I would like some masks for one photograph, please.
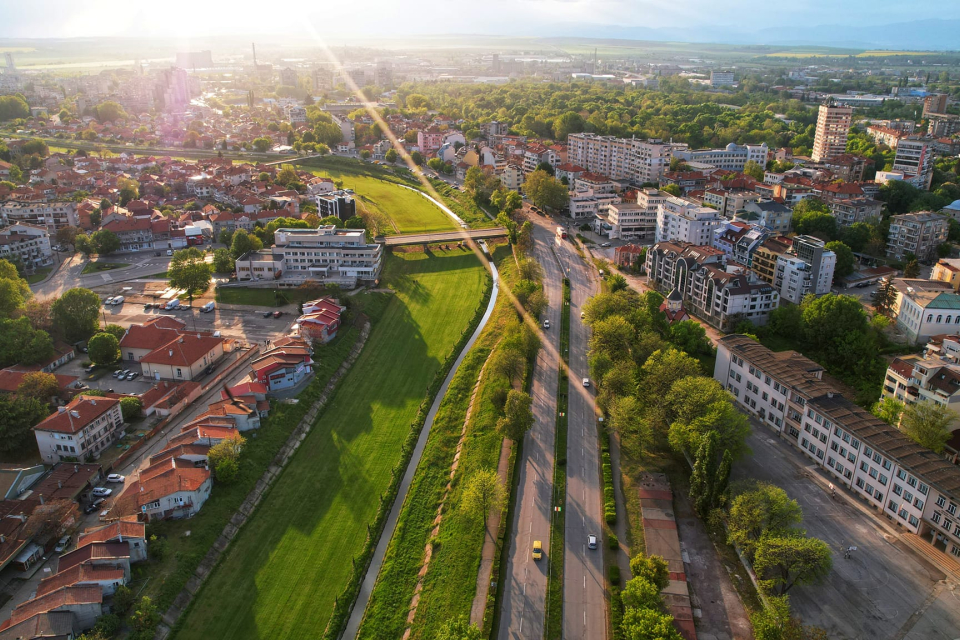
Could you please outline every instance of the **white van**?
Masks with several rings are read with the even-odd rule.
[[[208,312],[212,312],[215,308],[215,303],[213,302],[208,302],[208,303],[202,306],[200,310],[200,311],[205,313]]]
[[[180,303],[179,299],[175,299],[168,301],[164,307],[164,309],[168,310],[172,310],[177,308],[180,304]]]
[[[166,252],[167,257],[168,256],[172,256],[173,255],[173,251],[170,249],[169,248]]]
[[[117,296],[113,299],[112,304],[115,305],[122,305],[125,299],[124,296],[120,295],[122,296]]]

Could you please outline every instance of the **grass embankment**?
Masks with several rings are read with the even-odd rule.
[[[457,470],[443,508],[443,519],[437,538],[430,540],[434,521],[447,483],[472,393],[484,364],[496,346],[513,311],[506,296],[501,296],[486,327],[456,374],[440,407],[385,558],[359,633],[360,638],[397,638],[403,634],[427,543],[431,544],[432,555],[420,597],[411,637],[433,637],[438,626],[451,617],[469,615],[483,543],[482,523],[461,513],[459,509],[460,487],[463,478],[480,468],[496,469],[502,439],[494,428],[498,416],[488,411],[494,388],[509,388],[510,381],[504,376],[495,374],[488,368],[480,385],[464,438]],[[494,250],[494,260],[498,265],[502,287],[512,287],[515,269],[509,246],[504,245]]]
[[[34,284],[39,282],[45,279],[49,274],[52,271],[53,267],[42,267],[35,270],[35,271],[32,275],[26,276],[26,280],[28,284]]]
[[[87,275],[121,268],[129,266],[129,263],[91,261],[86,264],[81,272],[82,275]]]
[[[483,228],[496,226],[496,222],[488,217],[480,206],[467,194],[438,179],[429,179],[436,192],[441,195],[444,202],[451,210],[472,228]],[[496,212],[492,210],[489,212],[495,216]]]
[[[358,212],[384,216],[391,223],[384,231],[385,235],[440,232],[457,230],[458,226],[452,219],[427,199],[398,185],[403,184],[416,188],[422,188],[419,182],[398,177],[392,170],[384,169],[377,165],[371,165],[355,161],[351,164],[343,163],[323,165],[312,172],[317,175],[329,177],[342,183],[344,188],[351,189],[355,192]],[[308,167],[314,166],[313,161],[302,163]]]
[[[488,276],[473,254],[456,250],[448,252],[390,254],[386,262],[385,281],[397,295],[367,294],[363,297],[385,301],[371,316],[376,322],[366,347],[284,471],[210,577],[179,626],[178,638],[320,638],[346,585],[356,574],[354,562],[367,548],[367,530],[378,514],[380,496],[392,486],[392,475],[430,385],[475,315]]]
[[[566,485],[566,465],[569,381],[566,370],[569,347],[570,323],[570,302],[571,296],[569,279],[563,278],[563,306],[561,314],[560,353],[560,367],[557,402],[557,423],[555,445],[554,484],[554,505],[565,505]],[[551,522],[550,551],[548,558],[550,565],[547,589],[544,637],[548,640],[562,639],[565,526],[565,510],[554,510]]]
[[[315,378],[299,396],[298,404],[272,403],[270,415],[262,421],[260,429],[247,435],[247,443],[241,456],[237,479],[231,484],[215,483],[210,497],[196,516],[188,520],[166,521],[150,525],[149,532],[167,539],[167,552],[161,560],[135,566],[135,578],[143,581],[143,594],[152,598],[163,612],[182,589],[225,526],[235,513],[313,403],[318,399],[329,380],[349,354],[359,336],[359,328],[352,326],[349,317],[339,335],[331,342],[318,348],[313,356],[316,361]],[[109,367],[101,371],[101,375],[113,368]]]

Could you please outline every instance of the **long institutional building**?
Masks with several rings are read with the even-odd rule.
[[[781,437],[795,445],[835,483],[845,486],[890,520],[943,551],[960,558],[960,469],[929,449],[916,444],[897,429],[845,398],[823,379],[824,368],[794,351],[773,352],[747,336],[730,334],[719,341],[714,376],[735,398],[737,404]]]

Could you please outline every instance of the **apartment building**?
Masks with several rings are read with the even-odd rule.
[[[904,173],[906,180],[920,189],[929,190],[932,182],[935,152],[931,144],[927,142],[915,139],[904,139],[898,144],[892,170]]]
[[[746,203],[755,201],[759,199],[759,195],[755,192],[747,189],[738,189],[740,188],[728,189],[716,187],[704,190],[703,203],[716,209],[720,212],[721,216],[729,220],[733,219],[739,211],[744,209]]]
[[[0,204],[0,218],[5,226],[21,223],[44,227],[52,234],[61,228],[68,226],[78,226],[77,203],[71,202],[32,202],[6,201]]]
[[[714,237],[713,246],[723,251],[729,260],[734,261],[744,266],[751,266],[755,252],[765,239],[771,235],[770,231],[762,227],[743,222],[736,221],[732,222],[726,221],[714,231]]]
[[[821,162],[828,158],[840,155],[845,153],[849,130],[852,122],[853,107],[841,106],[831,103],[820,104],[814,142],[811,158],[815,162]]]
[[[892,397],[905,404],[920,402],[930,402],[943,405],[955,413],[950,425],[955,429],[960,418],[960,345],[960,335],[934,337],[924,355],[913,354],[896,358],[889,366],[886,373],[880,398]]]
[[[909,341],[914,343],[926,340],[933,336],[957,331],[960,326],[960,295],[956,294],[950,283],[932,280],[897,278],[893,280],[892,286],[896,294],[891,308],[897,327]]]
[[[960,290],[960,259],[940,259],[934,267],[930,276],[930,280],[945,282],[949,283],[954,291]]]
[[[379,244],[367,244],[364,230],[338,229],[331,224],[314,229],[298,229],[280,228],[275,233],[275,243],[272,248],[245,254],[236,261],[237,280],[276,280],[280,286],[298,286],[309,280],[321,283],[335,283],[342,286],[355,287],[360,282],[370,282],[378,280],[382,266],[383,246]]]
[[[41,457],[46,464],[54,464],[64,459],[82,461],[86,461],[98,458],[101,453],[112,444],[121,430],[123,422],[119,400],[113,398],[78,395],[68,405],[59,407],[57,412],[42,421],[33,428]]]
[[[869,505],[909,532],[915,533],[940,550],[960,557],[960,522],[956,515],[960,497],[960,469],[933,452],[912,442],[895,427],[887,424],[845,398],[823,379],[823,368],[794,351],[773,352],[745,335],[730,335],[721,339],[718,344],[714,378],[732,393],[737,405],[801,451],[836,483],[865,499]]]
[[[610,136],[600,136],[590,133],[579,133],[568,136],[567,162],[585,168],[588,172],[604,175],[614,180],[622,180],[638,185],[649,182],[657,183],[669,166],[673,148],[684,146],[665,143],[657,139],[645,140],[629,139]]]
[[[792,244],[788,250],[777,258],[777,269],[774,285],[780,293],[781,298],[799,305],[807,294],[819,296],[830,292],[836,264],[836,253],[825,249],[825,244],[821,239],[810,236],[802,235],[792,238]]]
[[[673,196],[667,196],[658,203],[656,242],[684,242],[695,245],[712,245],[715,230],[722,223],[722,219],[716,210],[700,206],[693,202]]]
[[[891,216],[887,247],[887,257],[896,260],[904,260],[907,254],[913,254],[919,260],[933,260],[936,256],[937,247],[947,240],[948,227],[947,216],[931,212],[920,212]]]
[[[711,71],[710,82],[712,88],[727,86],[731,86],[735,84],[735,75],[733,71]]]
[[[575,219],[582,219],[594,217],[607,210],[610,205],[620,203],[622,199],[619,195],[612,193],[597,193],[588,188],[584,188],[569,192],[569,200],[568,204],[570,216]]]
[[[726,147],[719,149],[702,149],[698,150],[684,149],[678,149],[673,152],[673,156],[689,162],[705,163],[726,171],[742,172],[747,163],[752,161],[756,163],[762,168],[766,166],[770,151],[766,143],[755,145],[750,144],[740,145],[729,143]]]
[[[757,325],[764,325],[768,321],[770,312],[779,306],[779,294],[771,285],[762,281],[748,269],[736,263],[725,265],[723,252],[710,246],[696,246],[685,243],[658,242],[647,253],[646,265],[649,281],[662,291],[667,292],[675,289],[682,296],[686,310],[722,330],[727,330],[735,322],[746,320]]]
[[[826,201],[839,226],[849,226],[858,222],[873,222],[879,220],[883,203],[874,199],[864,197],[842,199],[833,199]]]
[[[27,273],[31,274],[37,269],[53,263],[53,254],[50,243],[49,234],[46,227],[19,223],[0,230],[0,258],[9,259],[18,258]]]
[[[609,238],[653,240],[656,235],[658,206],[669,195],[656,189],[643,189],[638,192],[636,203],[628,202],[607,205],[603,221],[609,225]]]
[[[153,235],[152,224],[149,218],[143,217],[131,217],[110,220],[102,225],[102,229],[114,233],[121,242],[121,251],[139,251],[153,248]]]
[[[774,233],[783,234],[789,233],[792,216],[792,210],[783,204],[767,199],[762,199],[755,201],[748,201],[743,204],[743,211],[736,214],[733,218],[760,225]]]
[[[792,244],[792,240],[784,236],[767,237],[754,252],[751,267],[760,278],[769,284],[774,285],[776,281],[777,266],[780,256],[786,254]]]

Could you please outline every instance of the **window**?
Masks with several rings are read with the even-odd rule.
[[[886,459],[884,459],[882,463],[882,465],[884,469],[889,471],[891,469],[892,465],[890,461]]]
[[[730,378],[735,378],[736,374],[736,372],[735,371],[731,369],[730,372]]]
[[[850,433],[843,433],[843,435],[842,437],[844,441],[845,442],[849,443],[851,438],[849,434]]]
[[[835,460],[832,456],[828,456],[827,461],[827,465],[833,468],[835,464]]]
[[[919,493],[926,495],[928,492],[928,486],[922,483],[920,483],[917,489],[918,489]]]
[[[915,516],[911,515],[908,519],[910,525],[914,527],[918,526],[919,522],[919,521]]]
[[[833,443],[832,441],[830,446],[832,451],[838,451],[839,449],[839,445],[834,441]]]
[[[866,484],[864,488],[866,493],[868,494],[872,494],[874,490],[873,486],[870,483]]]
[[[815,420],[817,423],[818,424],[822,424],[823,420],[822,416],[818,414],[815,415]]]
[[[857,478],[856,482],[856,486],[862,489],[864,486],[864,482],[862,478]]]
[[[939,523],[941,519],[942,515],[940,511],[935,511],[931,519],[934,523]]]
[[[870,477],[874,478],[878,478],[878,473],[876,469],[874,468],[870,468],[869,473]]]
[[[917,479],[916,478],[912,476],[908,478],[907,483],[908,485],[912,487],[916,487],[917,483]]]
[[[873,452],[873,451],[870,447],[866,446],[864,448],[864,455],[868,457],[872,456]]]
[[[922,511],[924,505],[924,501],[919,498],[915,498],[914,501],[914,505],[917,509]]]
[[[956,513],[956,508],[957,510],[956,504],[955,504],[951,502],[947,508],[948,513],[952,514],[950,515],[955,515]]]
[[[853,439],[851,443],[851,447],[856,450],[859,450],[860,444],[859,440]]]
[[[869,466],[867,462],[863,461],[861,461],[860,466],[860,470],[866,472],[869,470]]]
[[[905,521],[908,515],[907,511],[905,509],[901,509],[899,512],[899,517]]]
[[[888,477],[880,473],[879,477],[879,481],[881,485],[886,486],[888,481]]]
[[[182,372],[181,368],[177,368],[176,370],[176,374],[178,378],[182,378]]]
[[[941,523],[942,528],[948,531],[950,531],[950,530],[953,525],[953,521],[949,519],[945,518],[942,524]]]
[[[807,437],[806,439],[805,437],[801,439],[801,446],[804,448],[806,448],[808,443]]]
[[[898,504],[892,500],[890,500],[887,506],[888,510],[892,511],[892,512],[896,513],[898,509]]]
[[[816,456],[822,460],[824,457],[824,451],[822,450],[816,449]]]
[[[945,497],[941,495],[937,497],[936,503],[938,507],[944,507],[946,502]]]
[[[909,491],[904,491],[903,496],[905,501],[910,502],[911,502],[913,498],[913,494]]]
[[[898,479],[905,480],[906,480],[907,476],[906,472],[902,469],[898,469],[897,473],[896,474]]]

